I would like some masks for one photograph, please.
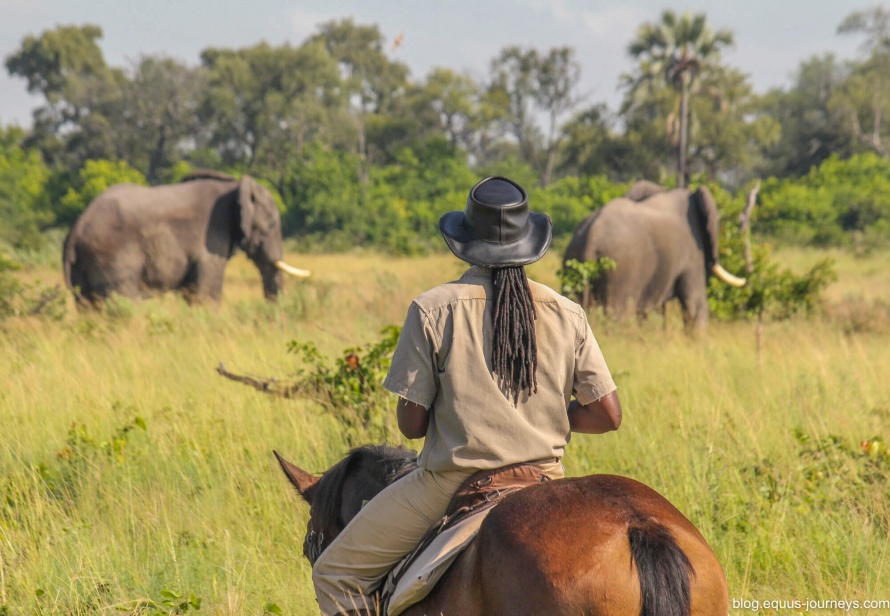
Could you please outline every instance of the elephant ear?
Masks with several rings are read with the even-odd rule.
[[[638,202],[643,201],[653,195],[666,192],[664,187],[647,180],[642,180],[633,185],[629,190],[625,196],[629,199]]]
[[[705,257],[707,261],[706,266],[710,272],[710,267],[719,262],[719,215],[713,195],[706,186],[702,186],[690,196],[702,220]]]

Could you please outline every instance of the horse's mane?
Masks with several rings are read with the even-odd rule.
[[[404,448],[369,444],[352,449],[345,458],[326,471],[315,485],[307,490],[306,498],[313,503],[313,516],[317,521],[318,527],[328,528],[337,523],[342,503],[342,490],[344,482],[349,475],[363,468],[381,482],[381,489],[418,467],[416,452]]]
[[[224,181],[236,181],[236,178],[228,174],[212,170],[198,169],[189,173],[180,180],[179,183],[183,183],[196,180],[205,179],[210,179]]]

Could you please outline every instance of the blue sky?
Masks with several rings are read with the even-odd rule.
[[[860,38],[835,34],[838,23],[850,12],[876,5],[875,0],[701,0],[669,3],[657,0],[586,1],[576,0],[377,0],[212,0],[0,0],[0,55],[4,58],[17,49],[24,37],[63,24],[99,24],[103,30],[102,48],[110,65],[125,66],[143,54],[163,54],[197,65],[199,52],[206,47],[245,47],[259,42],[299,44],[324,21],[351,15],[359,23],[377,23],[389,41],[403,33],[403,43],[390,54],[410,66],[414,79],[421,79],[434,66],[465,70],[477,78],[485,77],[490,60],[507,44],[542,49],[567,45],[574,47],[582,67],[582,90],[591,102],[606,101],[614,109],[620,100],[617,77],[634,66],[625,49],[640,23],[658,19],[662,10],[705,12],[713,27],[733,30],[736,46],[723,55],[726,62],[748,73],[757,92],[790,84],[790,76],[802,59],[829,51],[844,59],[857,57]],[[40,101],[26,93],[24,80],[8,78],[4,67],[0,73],[0,122],[30,125],[30,109]]]

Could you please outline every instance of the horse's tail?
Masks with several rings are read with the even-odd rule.
[[[691,606],[690,575],[694,575],[694,570],[690,561],[666,527],[650,520],[641,524],[631,526],[628,531],[628,537],[633,560],[635,561],[639,580],[642,603],[641,616],[689,616]]]

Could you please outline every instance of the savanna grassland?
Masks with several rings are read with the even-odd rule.
[[[63,320],[32,317],[7,320],[0,332],[0,615],[126,613],[141,604],[147,613],[161,613],[164,601],[209,614],[316,614],[309,569],[301,554],[307,509],[289,487],[270,454],[273,447],[306,468],[320,472],[336,461],[356,438],[401,442],[390,418],[360,436],[347,434],[338,412],[309,395],[285,400],[221,378],[214,369],[222,361],[230,371],[286,380],[298,370],[300,358],[288,351],[288,341],[314,342],[323,357],[338,358],[345,348],[376,341],[385,325],[400,324],[409,300],[424,289],[458,276],[463,266],[449,255],[401,259],[361,253],[357,255],[289,255],[288,260],[315,273],[309,282],[289,281],[277,306],[262,302],[257,271],[241,257],[229,266],[224,301],[219,307],[190,307],[173,295],[137,304],[114,300],[99,314],[77,314],[71,305]],[[727,573],[731,598],[767,600],[890,599],[890,327],[890,258],[886,253],[857,258],[835,251],[839,279],[827,291],[822,315],[765,325],[759,357],[752,323],[713,323],[703,339],[686,338],[676,312],[638,324],[614,324],[592,316],[595,331],[619,385],[625,413],[621,430],[604,436],[575,436],[564,460],[569,475],[604,472],[633,476],[659,490],[695,523],[714,548]],[[531,278],[556,286],[557,254],[529,268]],[[800,269],[825,254],[808,250],[780,251],[779,258]],[[46,265],[21,274],[27,279],[56,283],[61,273]]]

